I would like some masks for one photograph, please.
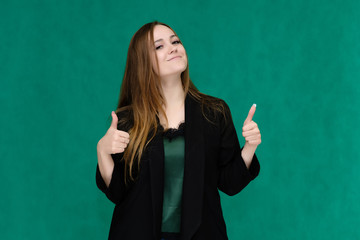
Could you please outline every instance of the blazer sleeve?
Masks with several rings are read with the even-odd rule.
[[[246,166],[241,154],[242,149],[240,147],[235,127],[232,119],[230,110],[227,104],[223,101],[225,113],[220,119],[220,150],[218,162],[219,175],[218,182],[218,187],[221,191],[230,196],[234,195],[238,193],[252,180],[258,176],[260,169],[260,165],[255,154],[253,158],[249,170]]]
[[[109,186],[107,187],[102,177],[99,169],[99,165],[97,163],[96,172],[96,182],[97,186],[107,197],[111,201],[116,204],[119,204],[124,198],[128,189],[129,189],[129,183],[127,186],[125,183],[124,175],[125,161],[122,160],[124,153],[119,153],[117,154],[111,154],[112,158],[114,162],[114,167],[111,180]],[[128,131],[128,127],[122,124],[118,124],[118,130]],[[124,117],[122,113],[117,113],[119,119]]]
[[[98,164],[96,170],[96,183],[98,188],[106,195],[109,200],[116,204],[119,204],[124,197],[126,193],[126,188],[124,178],[124,161],[120,161],[121,158],[123,154],[112,154],[112,156],[114,163],[114,167],[111,180],[109,186],[107,187],[101,175]]]

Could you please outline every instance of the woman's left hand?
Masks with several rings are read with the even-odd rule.
[[[252,146],[253,147],[257,147],[261,142],[261,135],[258,126],[252,119],[256,110],[256,104],[253,104],[253,105],[250,110],[246,119],[244,122],[242,130],[242,134],[246,141],[245,145],[247,144]]]
[[[245,141],[246,141],[241,154],[244,161],[247,167],[249,168],[250,166],[257,147],[261,142],[261,136],[260,131],[257,124],[251,119],[253,118],[256,108],[256,104],[253,104],[243,125],[242,132],[243,137],[244,135]]]

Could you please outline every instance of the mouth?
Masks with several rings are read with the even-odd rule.
[[[174,59],[181,58],[181,56],[175,56],[171,58],[166,61],[170,61]]]

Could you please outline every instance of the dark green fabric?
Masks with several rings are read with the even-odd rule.
[[[162,227],[162,232],[180,232],[181,218],[181,204],[183,184],[184,166],[184,151],[185,149],[184,136],[178,136],[175,138],[171,139],[164,137],[164,151],[165,155],[164,172],[164,195],[163,204]]]

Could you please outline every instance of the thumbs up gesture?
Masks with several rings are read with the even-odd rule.
[[[124,152],[129,142],[129,135],[127,132],[121,131],[117,129],[118,119],[118,118],[114,111],[112,111],[112,122],[108,130],[104,136],[99,140],[98,145],[98,151],[104,154],[113,154],[120,153]]]
[[[261,136],[260,131],[257,125],[252,119],[256,110],[256,104],[253,104],[253,105],[250,110],[246,119],[244,122],[242,130],[242,134],[246,141],[245,145],[250,145],[254,147],[257,147],[261,142]]]

